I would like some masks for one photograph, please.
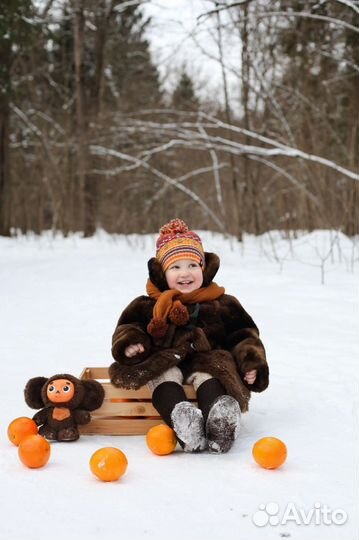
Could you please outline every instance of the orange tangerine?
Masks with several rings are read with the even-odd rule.
[[[175,434],[173,430],[168,426],[164,424],[160,424],[151,428],[147,433],[146,437],[146,441],[147,445],[151,451],[157,455],[167,455],[173,453],[176,447],[177,442]]]
[[[34,420],[30,418],[26,417],[18,417],[12,421],[9,425],[7,430],[7,434],[9,439],[14,445],[19,446],[20,442],[28,435],[33,435],[38,433],[38,428]]]
[[[48,461],[50,456],[51,450],[49,442],[45,438],[38,434],[33,434],[26,437],[20,442],[18,450],[19,457],[23,464],[30,468],[39,468],[44,466]]]
[[[281,466],[285,461],[287,457],[287,450],[286,446],[283,441],[277,438],[273,437],[264,437],[255,443],[252,449],[252,454],[255,461],[262,467],[268,469],[275,469]]]
[[[117,481],[120,477],[124,475],[127,469],[128,462],[126,455],[119,449],[112,447],[103,447],[96,451],[90,458],[90,468],[93,474],[101,480],[105,482]]]

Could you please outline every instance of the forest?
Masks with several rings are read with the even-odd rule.
[[[219,91],[204,99],[198,91],[199,82],[188,58],[187,65],[176,65],[176,86],[169,90],[165,74],[151,53],[151,29],[154,22],[145,9],[147,1],[119,0],[0,0],[0,236],[50,230],[63,233],[81,232],[88,238],[100,228],[110,233],[154,233],[161,224],[176,216],[190,222],[191,227],[222,232],[241,240],[243,233],[258,235],[271,230],[290,232],[332,228],[352,237],[358,234],[359,48],[359,2],[347,0],[282,0],[202,1],[203,12],[193,20],[193,55],[202,35],[207,32],[212,44],[211,51],[201,51],[219,65]],[[229,63],[227,41],[235,36],[237,44]]]

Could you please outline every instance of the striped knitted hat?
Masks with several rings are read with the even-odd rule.
[[[177,218],[172,220],[160,229],[160,235],[156,243],[156,257],[161,264],[164,272],[174,263],[181,259],[189,259],[194,261],[201,265],[204,270],[205,262],[205,256],[204,251],[200,237],[194,232],[189,230],[185,222]]]

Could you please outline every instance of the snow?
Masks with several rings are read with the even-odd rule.
[[[110,351],[111,336],[119,314],[132,298],[144,292],[147,259],[154,254],[154,236],[109,236],[102,232],[90,239],[81,239],[77,234],[65,239],[49,235],[0,239],[0,278],[1,378],[3,387],[1,454],[1,538],[26,540],[92,538],[111,539],[277,539],[283,536],[293,539],[358,539],[357,507],[358,501],[358,368],[358,311],[357,248],[350,238],[332,231],[317,231],[309,235],[302,233],[288,243],[277,231],[256,239],[247,235],[242,246],[211,233],[201,233],[207,250],[219,253],[222,263],[216,281],[239,299],[260,327],[270,366],[270,386],[266,392],[252,396],[249,412],[243,415],[239,437],[228,455],[186,454],[179,448],[170,456],[160,457],[149,453],[143,436],[84,436],[76,443],[52,443],[52,456],[47,466],[38,470],[27,469],[19,461],[16,448],[6,439],[6,427],[14,417],[35,414],[23,401],[23,388],[30,377],[66,372],[78,375],[85,366],[108,366],[112,361]],[[88,462],[93,452],[103,446],[116,446],[126,454],[129,464],[127,474],[116,483],[102,483],[90,473]],[[263,470],[254,463],[251,454],[252,445],[263,436],[274,436],[284,440],[288,449],[288,459],[284,466],[274,471]],[[340,525],[345,512],[347,520]],[[305,515],[310,523],[304,524]]]

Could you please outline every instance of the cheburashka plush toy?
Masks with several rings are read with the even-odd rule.
[[[89,423],[91,419],[89,411],[93,411],[102,405],[104,398],[104,389],[97,380],[80,380],[70,374],[58,374],[49,378],[43,377],[36,377],[29,380],[24,391],[26,404],[33,409],[41,409],[32,418],[39,427],[39,433],[47,439],[61,441],[76,441],[80,435],[77,426]]]

